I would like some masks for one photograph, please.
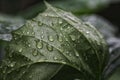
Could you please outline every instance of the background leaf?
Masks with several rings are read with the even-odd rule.
[[[51,4],[55,6],[64,10],[72,12],[79,15],[87,13],[90,13],[95,11],[103,7],[107,6],[110,2],[110,0],[46,0],[47,1]],[[38,2],[39,3],[35,5],[22,12],[20,15],[22,15],[26,18],[30,18],[35,16],[40,12],[45,10],[45,6],[43,2],[44,0],[42,0]]]
[[[17,29],[21,27],[25,22],[26,21],[22,18],[20,17],[11,16],[0,14],[0,39],[3,40],[10,41],[12,39],[11,32],[12,31]]]
[[[108,78],[111,76],[113,76],[109,79],[112,80],[110,79],[117,80],[115,77],[116,75],[116,78],[119,72],[115,71],[119,69],[116,68],[119,68],[120,64],[120,41],[119,37],[115,36],[118,35],[118,30],[116,26],[114,26],[106,20],[100,17],[101,16],[93,15],[83,15],[85,16],[81,16],[82,20],[88,23],[90,23],[96,27],[103,35],[109,46],[110,59],[105,71],[105,77]],[[113,73],[117,72],[116,73],[116,74]]]
[[[44,12],[40,14],[35,18],[31,20],[28,20],[24,26],[17,30],[12,32],[13,38],[9,43],[7,48],[6,49],[7,54],[6,55],[2,63],[1,70],[0,79],[5,80],[11,80],[9,79],[16,80],[67,80],[72,80],[76,79],[89,80],[103,80],[104,76],[103,75],[103,71],[106,65],[109,56],[107,46],[103,38],[99,32],[91,25],[83,22],[76,17],[71,14],[71,13],[63,11],[63,10],[55,8],[50,5],[46,3],[47,5],[47,10]]]
[[[98,30],[100,31],[106,40],[108,43],[109,45],[109,41],[108,42],[107,40],[110,40],[108,39],[114,37],[115,37],[118,31],[117,27],[113,25],[108,21],[100,16],[93,14],[91,15],[83,15],[79,17],[83,20],[83,21],[91,24],[95,26],[97,29]]]

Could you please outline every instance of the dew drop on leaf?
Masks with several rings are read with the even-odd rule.
[[[58,58],[56,57],[54,57],[54,60],[58,60]]]
[[[38,25],[41,26],[43,24],[40,22],[38,22]]]
[[[29,32],[26,33],[29,34]]]
[[[59,22],[59,24],[62,24],[63,23],[60,19]]]
[[[21,48],[20,47],[19,52],[22,52],[23,49]]]
[[[70,36],[73,42],[74,40],[75,42],[76,37],[74,35],[70,35]]]
[[[37,50],[34,50],[32,53],[33,56],[37,56],[38,55]]]
[[[53,36],[48,36],[48,40],[52,42],[54,41],[54,40]]]
[[[72,57],[72,55],[69,51],[69,53],[67,53],[69,57]]]
[[[7,70],[3,70],[3,73],[7,72],[5,71]]]
[[[24,74],[26,72],[24,71],[21,73]]]
[[[17,62],[12,62],[12,64],[11,62],[9,66],[11,67],[14,67],[16,63]]]
[[[42,33],[43,34],[44,34],[43,30]]]
[[[62,47],[60,47],[60,51],[63,53],[64,52],[64,48]],[[62,46],[62,45],[61,44],[61,46]]]
[[[33,35],[36,33],[32,32],[32,36]]]
[[[38,42],[37,43],[37,48],[42,49],[43,45],[44,44],[40,41]]]
[[[62,36],[58,36],[58,41],[61,42],[63,41]]]
[[[51,45],[47,45],[48,52],[49,51],[53,51],[53,47]]]
[[[43,39],[44,37],[42,34],[41,38]]]
[[[76,51],[75,53],[76,57],[79,57],[79,55]]]
[[[68,41],[69,41],[68,38],[65,37],[65,40]]]
[[[28,48],[29,47],[32,45],[28,44]]]
[[[74,79],[75,80],[82,80],[80,79],[76,79],[78,78]]]
[[[89,34],[91,32],[88,31],[85,33]]]
[[[32,75],[30,75],[29,78],[32,78]]]

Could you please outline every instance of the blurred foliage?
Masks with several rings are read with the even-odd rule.
[[[60,8],[64,10],[69,11],[73,13],[78,15],[79,13],[79,15],[93,12],[103,7],[107,6],[107,4],[111,1],[109,0],[46,0],[48,2],[54,6]],[[33,6],[32,6],[26,10],[20,13],[20,15],[22,15],[26,18],[31,18],[35,16],[40,12],[44,11],[45,10],[45,6],[43,2],[44,0],[40,0],[42,1],[39,1],[39,3]]]
[[[116,37],[115,36],[118,31],[116,30],[118,30],[116,26],[113,25],[108,21],[100,16],[93,14],[95,15],[91,14],[93,15],[84,15],[79,17],[84,21],[93,25],[101,32],[106,40],[108,40],[108,38],[112,37]]]
[[[19,17],[11,16],[0,14],[0,39],[9,41],[12,37],[11,35],[11,31],[12,31],[17,29],[23,25],[25,21],[23,18]]]
[[[119,80],[120,78],[120,68],[115,71],[115,74],[112,75],[109,80]]]

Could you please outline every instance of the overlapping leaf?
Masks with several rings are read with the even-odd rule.
[[[103,71],[105,67],[108,57],[108,50],[106,44],[101,35],[92,25],[88,24],[85,23],[80,20],[71,14],[71,13],[63,11],[63,10],[55,8],[50,5],[46,3],[47,5],[47,10],[40,14],[35,18],[26,22],[26,24],[19,29],[15,31],[12,33],[13,37],[14,38],[10,41],[8,46],[6,50],[6,56],[3,61],[0,71],[1,71],[0,78],[2,80],[72,80],[76,79],[89,80],[103,80]]]

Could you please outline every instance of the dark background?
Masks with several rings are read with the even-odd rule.
[[[120,2],[116,2],[118,3],[113,3],[109,4],[109,6],[107,8],[103,9],[96,13],[99,15],[102,16],[108,20],[113,24],[118,27],[119,27],[119,33],[120,31]]]
[[[43,0],[0,0],[0,13],[12,14],[16,14],[22,11],[24,11],[28,8],[42,1]],[[113,3],[111,2],[108,6],[108,7],[102,9],[96,12],[96,14],[100,15],[101,16],[102,16],[108,20],[113,24],[114,24],[114,25],[119,27],[119,33],[120,31],[120,1],[118,1]]]

